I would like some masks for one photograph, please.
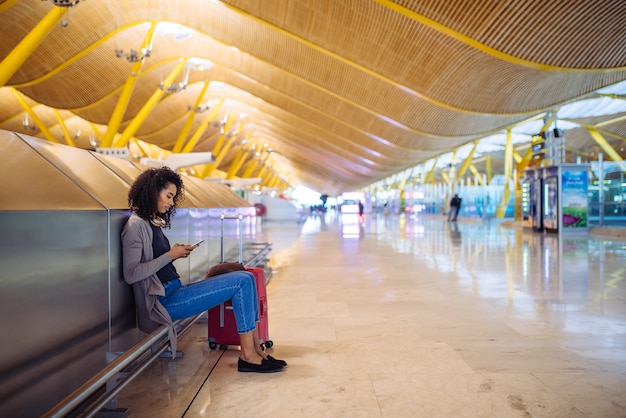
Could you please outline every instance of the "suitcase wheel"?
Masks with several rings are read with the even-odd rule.
[[[210,343],[209,341],[209,345],[210,349],[214,350],[214,348],[215,350],[217,346],[216,342],[211,341]]]
[[[267,340],[269,341],[265,342],[265,346],[266,348],[270,348],[273,347],[273,341],[271,340]]]

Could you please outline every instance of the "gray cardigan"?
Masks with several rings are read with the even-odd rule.
[[[125,281],[133,287],[139,329],[144,332],[149,333],[158,328],[160,324],[168,325],[168,330],[172,353],[176,353],[176,334],[171,317],[165,308],[156,297],[165,295],[164,288],[156,274],[160,269],[172,261],[167,252],[155,259],[152,248],[153,232],[148,221],[133,213],[125,225],[121,234],[123,253],[123,273]]]

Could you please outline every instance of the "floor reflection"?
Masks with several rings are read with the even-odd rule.
[[[451,417],[536,417],[601,418],[626,416],[626,243],[599,239],[566,238],[504,227],[498,223],[461,219],[456,223],[447,223],[444,217],[363,215],[343,218],[333,213],[308,217],[303,223],[264,223],[256,237],[276,243],[270,257],[274,273],[268,289],[270,328],[275,356],[289,360],[289,369],[274,376],[252,376],[236,373],[237,348],[215,353],[207,348],[205,325],[179,343],[185,358],[176,361],[175,377],[160,362],[120,398],[121,405],[134,407],[132,416],[292,416]]]

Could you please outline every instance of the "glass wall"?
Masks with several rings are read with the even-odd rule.
[[[590,162],[591,169],[589,183],[589,211],[588,220],[590,225],[596,226],[600,225],[609,226],[626,226],[626,176],[618,164],[611,162],[601,162]]]
[[[499,183],[498,179],[494,179],[494,184],[486,185],[463,185],[457,186],[453,194],[447,185],[440,184],[430,185],[418,185],[405,188],[405,202],[404,211],[408,214],[447,214],[449,209],[449,202],[455,192],[462,200],[459,217],[488,218],[494,217],[503,194],[504,186]],[[514,194],[512,192],[505,217],[514,217]]]
[[[588,218],[589,226],[621,226],[626,227],[626,174],[616,162],[589,162],[590,167],[589,180],[589,213]],[[405,213],[409,215],[427,214],[438,215],[447,215],[449,208],[449,202],[452,196],[451,189],[447,184],[415,184],[404,188],[404,199],[399,199],[399,193],[395,190],[387,190],[372,197],[373,211],[382,212],[384,203],[388,203],[385,211],[389,213]],[[459,217],[472,218],[494,218],[504,191],[503,176],[495,176],[489,185],[479,185],[461,184],[453,190],[463,199]],[[515,215],[515,192],[511,194],[505,214],[505,218],[513,219]]]

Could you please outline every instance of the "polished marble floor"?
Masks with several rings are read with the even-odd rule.
[[[362,219],[312,216],[301,224],[265,224],[258,233],[260,239],[274,242],[271,263],[274,273],[268,286],[270,337],[274,341],[273,354],[290,362],[285,372],[265,375],[236,372],[237,348],[209,350],[205,324],[197,324],[179,342],[185,358],[175,361],[160,360],[125,389],[118,399],[119,407],[130,407],[131,417],[412,417],[626,417],[626,241],[599,238],[563,239],[496,224],[461,221],[450,224],[440,217],[418,218],[367,215]]]

